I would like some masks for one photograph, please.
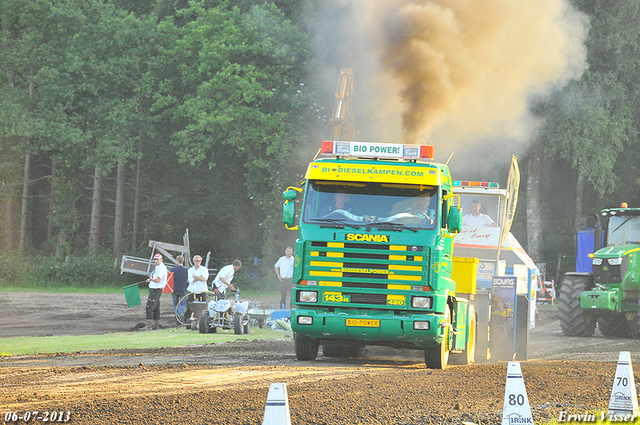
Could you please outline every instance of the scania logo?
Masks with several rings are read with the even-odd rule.
[[[386,235],[359,234],[346,234],[346,241],[356,241],[377,242],[389,242],[388,236]]]

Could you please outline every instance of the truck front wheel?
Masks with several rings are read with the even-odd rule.
[[[295,346],[295,351],[297,359],[301,361],[314,360],[316,359],[319,347],[319,343],[311,338],[301,336],[297,334],[294,334]]]
[[[580,306],[580,294],[586,290],[590,289],[590,276],[569,275],[564,277],[560,290],[559,301],[559,309],[560,323],[563,333],[568,336],[592,336],[595,330],[597,318],[592,312],[585,312]]]
[[[451,320],[451,313],[448,305],[445,310],[445,318],[444,339],[439,345],[425,349],[425,364],[427,368],[434,369],[440,369],[444,370],[448,362],[450,352],[449,348],[451,335],[450,336],[451,326],[450,322]]]

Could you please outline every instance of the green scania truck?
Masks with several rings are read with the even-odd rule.
[[[290,187],[284,193],[283,219],[287,229],[299,231],[295,249],[293,302],[297,307],[291,311],[291,324],[294,334],[296,355],[299,360],[314,360],[321,344],[325,356],[357,356],[365,346],[373,345],[424,351],[425,365],[430,368],[444,369],[449,361],[459,364],[473,363],[475,355],[477,319],[473,302],[475,291],[477,259],[453,259],[453,239],[460,230],[460,211],[452,190],[452,180],[447,165],[433,163],[433,146],[345,141],[323,141],[318,154],[308,167],[301,187]],[[297,226],[295,202],[300,193],[302,202]]]

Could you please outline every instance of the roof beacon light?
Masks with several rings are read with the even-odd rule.
[[[468,181],[454,181],[453,184],[454,187],[468,187],[489,188],[499,189],[499,184],[496,182],[490,182]]]
[[[388,143],[359,142],[345,141],[322,141],[321,150],[321,154],[349,157],[395,158],[408,160],[425,159],[434,160],[434,147],[430,145],[416,145]]]

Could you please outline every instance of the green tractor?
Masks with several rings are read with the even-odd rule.
[[[572,272],[566,273],[562,282],[559,295],[559,310],[561,327],[564,334],[568,336],[592,336],[597,325],[602,335],[613,337],[631,337],[638,338],[640,333],[640,324],[638,319],[640,283],[640,208],[628,208],[624,203],[621,208],[604,209],[597,215],[594,236],[595,244],[593,253],[589,254],[592,266],[592,272]]]

